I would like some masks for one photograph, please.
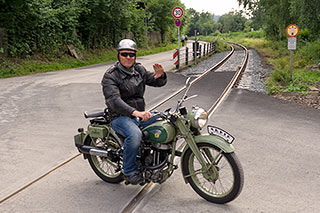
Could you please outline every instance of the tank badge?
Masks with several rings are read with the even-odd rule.
[[[156,131],[154,134],[155,139],[156,138],[159,138],[161,133],[161,131]]]

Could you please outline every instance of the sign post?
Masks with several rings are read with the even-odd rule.
[[[290,78],[292,81],[292,73],[293,55],[293,50],[296,50],[296,46],[297,40],[296,36],[298,35],[299,31],[298,25],[292,24],[287,27],[286,32],[288,36],[288,50],[290,50],[290,64],[289,68],[290,74]]]
[[[183,11],[181,7],[175,7],[172,12],[172,15],[176,18],[175,23],[175,24],[178,28],[178,51],[177,49],[178,53],[178,63],[176,64],[176,68],[179,69],[180,63],[180,31],[181,21],[180,19],[183,15]]]

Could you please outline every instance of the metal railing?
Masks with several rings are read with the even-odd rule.
[[[197,41],[193,42],[192,43],[192,49],[186,46],[185,48],[181,49],[176,49],[178,57],[177,58],[175,62],[176,68],[177,69],[178,69],[183,65],[188,66],[190,62],[194,62],[195,64],[197,63],[197,59],[201,59],[201,57],[206,56],[208,56],[214,53],[215,51],[216,42],[205,43],[201,43]]]

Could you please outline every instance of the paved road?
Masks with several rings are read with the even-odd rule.
[[[1,143],[0,150],[0,169],[1,173],[0,180],[0,201],[8,195],[46,172],[55,166],[75,155],[76,151],[73,142],[73,136],[77,128],[87,126],[87,122],[83,117],[83,112],[89,109],[102,108],[105,106],[100,83],[105,70],[114,63],[108,63],[82,68],[73,69],[62,71],[39,74],[28,76],[4,79],[0,79],[0,139]],[[147,104],[154,105],[164,98],[184,85],[185,77],[170,72],[170,78],[168,84],[165,89],[149,89],[153,92],[146,92]],[[173,69],[173,64],[172,55],[174,51],[170,51],[154,55],[144,56],[136,60],[145,65],[147,69],[152,71],[152,65],[156,62],[163,64],[166,70]]]
[[[227,130],[236,137],[236,152],[244,168],[245,176],[245,184],[242,194],[234,201],[226,205],[211,204],[202,199],[183,182],[181,175],[178,170],[166,183],[155,185],[146,198],[137,207],[135,212],[219,212],[316,212],[320,207],[318,196],[320,192],[319,178],[320,174],[319,163],[319,127],[320,115],[319,111],[274,99],[262,94],[235,89],[211,118],[210,122]],[[83,69],[76,69],[17,78],[0,80],[1,101],[0,122],[1,127],[0,170],[1,196],[33,179],[76,153],[72,138],[77,128],[86,126],[87,122],[81,115],[84,110],[103,107],[104,105],[99,82],[107,65]],[[139,190],[139,186],[116,185],[104,183],[92,172],[87,162],[79,157],[25,190],[0,206],[0,212],[119,212]],[[204,93],[210,90],[210,97],[214,98],[221,88],[222,82],[230,78],[230,73],[213,74],[203,80],[200,86],[193,87],[189,94],[198,93],[199,97],[188,104],[197,103],[206,107],[211,100]],[[153,88],[147,91],[147,104],[151,106],[171,92],[184,85],[185,77],[169,72],[169,85],[159,91]],[[147,64],[149,60],[159,59],[157,55],[146,58],[143,64]]]
[[[233,89],[229,96],[211,118],[209,123],[216,125],[232,133],[236,138],[234,145],[236,149],[236,153],[242,164],[244,170],[245,182],[243,190],[239,197],[232,202],[225,205],[212,204],[205,201],[192,191],[191,187],[185,184],[181,175],[178,171],[166,183],[156,186],[134,211],[139,213],[150,212],[276,212],[318,212],[320,208],[319,196],[320,192],[320,170],[319,166],[320,158],[319,130],[320,114],[317,110],[300,106],[293,103],[287,103],[265,95],[244,90]]]

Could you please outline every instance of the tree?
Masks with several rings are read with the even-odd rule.
[[[200,13],[196,11],[192,8],[191,8],[187,10],[189,21],[187,29],[187,34],[190,36],[194,35],[194,31],[196,30],[198,32],[202,35],[207,35],[212,33],[215,32],[218,27],[217,23],[214,20],[214,15],[208,12],[202,12]]]
[[[88,48],[111,46],[115,46],[122,37],[123,39],[124,30],[129,30],[132,26],[132,21],[134,21],[136,17],[132,16],[132,11],[134,10],[140,14],[144,13],[136,9],[134,4],[129,0],[116,1],[110,0],[89,0],[83,2],[82,7],[86,9],[81,13],[80,18],[80,24],[78,30],[81,36],[83,42]]]
[[[242,11],[238,11],[240,12],[230,12],[221,16],[218,22],[221,23],[221,32],[225,33],[229,32],[233,32],[242,31],[245,29],[245,24],[247,20],[242,14]]]
[[[29,55],[39,52],[43,54],[50,54],[54,52],[56,54],[60,47],[65,44],[71,42],[75,43],[79,41],[75,33],[76,28],[78,24],[78,18],[80,11],[78,4],[79,0],[68,1],[64,0],[22,0],[8,1],[2,0],[0,3],[0,27],[6,28],[8,33],[8,51],[10,56]]]
[[[306,28],[310,29],[312,37],[315,39],[317,38],[320,31],[320,15],[318,12],[319,4],[319,0],[238,0],[239,4],[241,4],[251,12],[252,19],[254,27],[262,26],[266,33],[270,38],[281,39],[286,38],[285,31],[286,27],[290,24],[294,23],[298,25],[301,29]]]
[[[194,30],[199,31],[199,22],[200,16],[199,12],[198,12],[192,8],[188,8],[190,9],[187,9],[187,15],[189,18],[189,22],[187,28],[187,35],[192,36],[194,35]]]
[[[318,9],[319,11],[319,0],[295,0],[294,2],[293,0],[290,8],[290,12],[291,16],[298,16],[298,23],[297,21],[298,26],[303,29],[304,28],[310,29],[312,35],[311,36],[315,39],[317,39],[320,32],[320,15]]]
[[[164,42],[165,40],[165,33],[168,32],[173,31],[175,27],[174,24],[174,18],[172,15],[172,10],[177,6],[182,6],[182,5],[179,0],[149,0],[148,3],[148,7],[147,5],[148,10],[151,14],[150,18],[149,18],[151,26],[150,27],[155,31],[159,31],[161,35],[161,41]]]
[[[8,52],[10,56],[19,56],[32,55],[38,53],[49,56],[50,55],[55,56],[63,54],[67,50],[66,45],[71,44],[83,48],[95,48],[114,47],[122,39],[126,36],[133,38],[138,44],[142,44],[146,36],[147,30],[160,31],[162,42],[165,42],[165,35],[171,35],[175,32],[174,19],[172,15],[172,11],[174,7],[179,6],[184,7],[179,0],[89,0],[0,0],[0,27],[5,28],[8,33]],[[146,26],[146,18],[148,18],[148,26]]]
[[[214,15],[208,12],[202,12],[201,14],[200,12],[199,24],[199,28],[200,34],[205,35],[207,35],[213,33],[217,28],[217,26],[214,20]]]

